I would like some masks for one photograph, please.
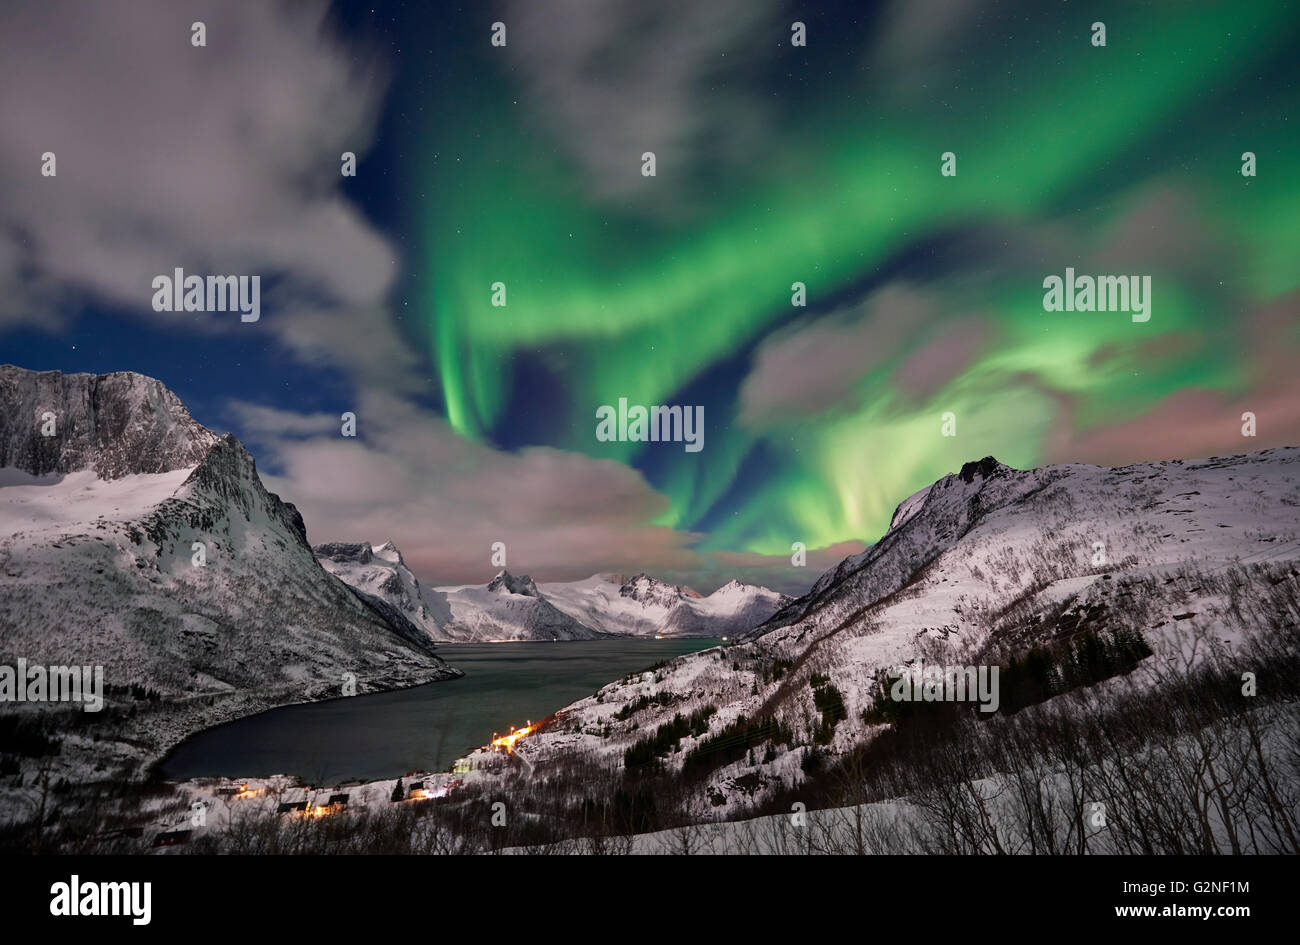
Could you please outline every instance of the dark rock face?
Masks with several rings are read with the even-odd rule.
[[[655,604],[666,607],[673,607],[682,600],[681,588],[655,579],[642,572],[628,580],[620,589],[621,596],[630,598],[644,604]]]
[[[516,577],[503,570],[487,585],[487,590],[496,593],[504,591],[513,594],[541,599],[541,594],[534,581],[527,575]]]
[[[14,467],[35,475],[91,470],[108,480],[134,474],[159,473],[192,467],[201,462],[218,437],[194,420],[180,400],[158,380],[129,372],[101,375],[30,371],[10,365],[0,366],[0,466]],[[52,416],[53,435],[44,435]]]
[[[980,460],[968,462],[963,465],[959,475],[962,480],[968,484],[973,482],[976,474],[983,478],[990,478],[997,470],[1006,468],[992,456],[987,456]]]
[[[369,564],[373,559],[373,549],[369,542],[330,542],[313,546],[313,552],[319,557],[327,558],[339,562],[354,562],[360,564]]]

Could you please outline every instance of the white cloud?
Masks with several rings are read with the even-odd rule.
[[[6,38],[0,74],[0,284],[9,298],[0,321],[57,324],[54,290],[109,302],[149,319],[176,317],[152,313],[150,280],[179,266],[193,273],[257,274],[276,278],[273,308],[253,330],[272,332],[303,356],[341,362],[373,376],[398,374],[413,363],[382,308],[397,271],[396,252],[339,191],[341,152],[366,152],[385,85],[383,64],[331,36],[323,2],[222,4],[135,0],[129,3],[18,3],[0,8],[0,31]],[[237,326],[219,314],[187,322],[187,329],[230,330]],[[190,25],[200,19],[207,25],[207,48],[192,47]],[[57,177],[41,177],[41,154],[57,156]]]
[[[906,285],[890,285],[875,291],[861,303],[773,334],[759,346],[752,369],[740,389],[740,420],[750,426],[761,427],[813,417],[832,409],[854,410],[860,404],[859,385],[866,374],[898,353],[906,341],[935,321],[941,311],[930,294]]]
[[[623,464],[540,446],[510,453],[462,439],[443,419],[388,394],[371,389],[359,398],[357,439],[341,437],[337,419],[326,414],[305,415],[239,402],[230,405],[254,451],[280,470],[279,475],[262,474],[268,486],[303,511],[312,541],[393,540],[421,579],[439,583],[485,582],[496,570],[490,563],[492,542],[506,542],[509,569],[543,580],[570,580],[605,571],[688,571],[698,568],[702,558],[688,546],[696,536],[652,523],[666,509],[667,499],[653,490],[639,473]]]
[[[706,162],[739,167],[751,165],[767,116],[767,104],[742,72],[747,63],[766,56],[788,35],[788,25],[776,22],[774,0],[662,0],[649,4],[579,0],[514,0],[502,16],[510,32],[503,60],[512,64],[531,109],[563,149],[579,164],[587,192],[600,199],[630,199],[655,212],[675,205],[666,195],[680,197],[691,170]],[[648,190],[640,173],[641,154],[655,151],[658,171],[654,187]]]

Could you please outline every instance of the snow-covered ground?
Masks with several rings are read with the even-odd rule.
[[[947,477],[903,503],[887,536],[826,574],[809,593],[737,644],[679,657],[657,671],[652,682],[627,677],[564,709],[547,729],[516,744],[515,751],[537,765],[577,752],[619,764],[628,747],[677,715],[714,707],[706,734],[685,737],[664,762],[679,766],[691,749],[738,718],[772,713],[795,731],[795,743],[809,744],[818,717],[813,705],[812,673],[829,678],[843,695],[847,712],[827,750],[842,751],[868,734],[861,713],[875,700],[877,672],[938,653],[963,655],[962,663],[998,663],[1004,656],[1084,629],[1139,631],[1162,659],[1186,659],[1194,638],[1235,646],[1246,632],[1274,630],[1270,588],[1300,577],[1300,448],[1285,448],[1245,456],[1142,464],[1116,469],[1074,464],[1020,472],[987,460]],[[752,766],[746,760],[718,768],[701,790],[701,807],[748,803],[753,792],[736,780],[756,773],[760,785],[786,783],[805,747]],[[638,705],[649,691],[656,701]]]
[[[66,529],[85,523],[130,521],[175,494],[188,477],[191,470],[184,469],[158,474],[129,475],[115,480],[103,480],[90,470],[63,474],[53,473],[37,476],[12,468],[0,469],[0,535],[15,537],[28,533],[35,542],[42,536],[53,539]]]

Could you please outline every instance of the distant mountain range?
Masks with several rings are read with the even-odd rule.
[[[536,584],[531,578],[500,571],[487,585],[466,585],[432,588],[421,584],[407,567],[399,550],[389,541],[378,545],[363,543],[324,543],[313,548],[322,566],[360,592],[395,609],[438,641],[487,642],[526,640],[579,640],[612,637],[714,637],[738,635],[764,622],[791,599],[768,589],[733,581],[706,597],[681,586],[662,582],[643,573],[626,579],[618,575],[596,575],[583,581]]]
[[[642,573],[626,579],[619,575],[597,575],[580,582],[543,584],[539,588],[558,608],[587,625],[603,633],[673,637],[715,637],[740,635],[764,622],[790,601],[789,597],[764,587],[732,581],[706,596],[685,587],[666,583]]]

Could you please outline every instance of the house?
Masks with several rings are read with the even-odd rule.
[[[283,802],[279,804],[277,813],[283,813],[306,812],[308,808],[308,801],[300,801],[298,802]]]
[[[182,830],[164,831],[155,835],[153,842],[153,847],[173,846],[189,842],[193,831],[187,829]]]
[[[423,781],[415,781],[410,784],[408,795],[408,799],[417,800],[425,799],[429,796]]]
[[[470,773],[473,769],[473,765],[469,758],[458,758],[453,765],[453,773],[459,774]]]
[[[330,796],[329,800],[325,806],[335,809],[344,809],[348,807],[349,795],[344,793],[337,793]]]

